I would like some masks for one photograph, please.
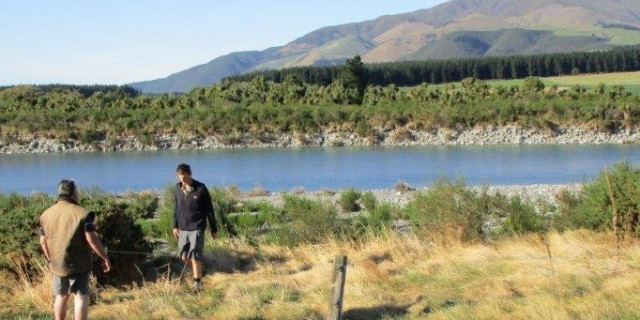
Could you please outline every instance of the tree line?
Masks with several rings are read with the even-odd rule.
[[[603,51],[545,54],[522,56],[508,56],[417,61],[403,61],[397,62],[365,64],[364,68],[365,76],[369,85],[375,85],[385,86],[391,84],[398,86],[413,86],[425,83],[435,84],[460,81],[471,77],[484,80],[495,79],[518,79],[532,76],[543,77],[585,73],[607,73],[640,70],[640,46],[622,46]],[[262,77],[267,80],[279,83],[283,82],[288,76],[294,76],[301,81],[306,83],[327,86],[339,78],[343,66],[325,66],[321,67],[311,66],[261,71],[228,77],[223,80],[234,82],[250,81],[257,77]]]
[[[416,130],[429,130],[441,128],[464,128],[479,125],[497,125],[515,124],[527,127],[540,127],[552,130],[561,125],[589,124],[607,132],[637,126],[640,118],[640,96],[633,95],[620,86],[570,87],[545,86],[538,78],[528,78],[519,86],[491,86],[482,80],[468,77],[458,84],[436,85],[423,84],[402,90],[396,85],[362,87],[358,74],[362,72],[357,59],[353,59],[341,72],[341,77],[328,86],[306,84],[290,74],[282,84],[257,77],[248,82],[226,82],[208,87],[197,88],[183,95],[133,96],[121,91],[96,92],[87,97],[77,89],[62,89],[45,91],[33,86],[17,86],[0,91],[0,140],[5,144],[30,142],[29,137],[42,137],[90,144],[99,141],[117,145],[119,138],[136,137],[145,144],[152,145],[157,135],[168,134],[191,136],[216,136],[224,143],[233,144],[238,142],[240,137],[250,136],[259,141],[268,141],[278,134],[302,134],[333,131],[352,132],[375,143],[377,132],[403,129]]]

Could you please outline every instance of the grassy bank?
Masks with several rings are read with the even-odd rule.
[[[640,319],[636,303],[640,297],[640,284],[636,279],[640,276],[639,247],[636,241],[626,243],[617,252],[615,237],[610,233],[595,233],[588,231],[573,231],[562,234],[552,233],[543,238],[536,235],[526,235],[487,244],[451,243],[447,246],[437,245],[416,236],[389,235],[362,242],[326,242],[319,245],[305,245],[290,249],[277,246],[263,246],[259,250],[245,243],[223,241],[208,245],[207,264],[210,274],[204,278],[204,291],[198,296],[189,295],[187,285],[176,278],[165,277],[141,287],[124,290],[109,288],[97,291],[89,313],[93,319],[324,319],[328,311],[329,282],[333,257],[339,253],[349,256],[345,294],[345,319]],[[51,298],[49,280],[42,276],[30,281],[17,281],[3,273],[0,312],[3,319],[48,319]],[[256,265],[250,271],[220,272],[232,268],[243,260]]]
[[[345,300],[345,319],[601,319],[640,319],[640,313],[632,302],[640,298],[638,282],[633,279],[640,274],[638,235],[637,200],[640,196],[640,169],[628,163],[621,163],[603,173],[576,193],[561,191],[554,195],[555,201],[510,196],[467,187],[463,181],[440,180],[424,191],[414,193],[412,199],[404,207],[380,203],[372,193],[349,189],[340,193],[336,203],[310,199],[294,194],[283,195],[282,205],[261,201],[240,201],[237,188],[212,188],[211,192],[222,230],[220,240],[206,242],[204,290],[198,297],[189,293],[189,276],[174,255],[176,241],[170,237],[172,206],[170,187],[163,195],[145,193],[114,196],[94,191],[82,195],[82,205],[97,212],[97,224],[112,258],[115,273],[107,275],[96,274],[92,295],[91,318],[96,319],[177,319],[323,319],[327,313],[332,259],[337,255],[349,256]],[[55,200],[42,195],[1,195],[0,201],[0,245],[0,319],[48,319],[51,301],[49,277],[37,245],[37,216]],[[139,258],[115,251],[147,252],[148,259]],[[238,236],[229,237],[228,224],[232,224]],[[403,222],[406,228],[398,228],[396,222]]]

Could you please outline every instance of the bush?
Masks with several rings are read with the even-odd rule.
[[[351,188],[340,193],[339,202],[340,207],[343,212],[355,212],[360,210],[360,205],[359,207],[358,201],[361,197],[361,193],[355,189]]]
[[[253,197],[268,196],[270,193],[267,189],[260,185],[257,185],[248,192],[248,196]]]
[[[403,216],[411,221],[413,225],[417,227],[418,232],[422,232],[434,239],[438,237],[442,242],[447,243],[451,241],[468,241],[482,239],[482,222],[485,217],[486,211],[478,207],[476,195],[467,188],[464,182],[460,180],[454,183],[446,179],[442,179],[435,182],[426,192],[417,194],[414,198],[402,211]]]
[[[274,230],[272,242],[283,245],[293,246],[305,243],[317,244],[329,238],[338,237],[343,235],[344,224],[341,224],[334,206],[329,203],[311,200],[296,196],[284,196],[284,209],[288,222],[288,228],[283,228]]]
[[[372,212],[376,210],[378,201],[377,200],[375,196],[372,191],[368,191],[361,195],[362,204],[368,212]]]
[[[141,280],[136,267],[144,262],[145,257],[144,253],[150,253],[152,248],[150,244],[145,240],[141,227],[136,223],[136,218],[145,215],[145,211],[137,211],[141,206],[131,206],[140,199],[119,199],[113,196],[108,196],[94,190],[86,197],[81,199],[80,205],[96,213],[96,223],[97,231],[102,238],[102,243],[109,250],[139,252],[143,255],[121,255],[113,253],[109,254],[113,269],[109,274],[96,273],[99,283],[103,284],[107,283],[117,285]],[[13,194],[8,196],[0,195],[0,232],[4,235],[0,239],[0,265],[8,266],[7,255],[18,256],[22,261],[26,261],[25,269],[33,272],[37,258],[44,258],[39,243],[39,218],[43,211],[55,203],[55,199],[45,195],[34,195],[27,197]],[[98,260],[93,270],[100,270]]]
[[[585,228],[595,230],[613,230],[613,208],[606,176],[604,170],[590,183],[583,186],[582,196],[563,208],[561,214],[568,216],[571,228]],[[638,216],[640,209],[640,168],[634,167],[628,162],[623,162],[613,166],[608,172],[610,182],[619,215],[618,228],[628,234],[638,234]]]
[[[26,262],[25,269],[29,272],[33,272],[35,267],[34,263],[37,258],[45,260],[39,244],[39,217],[45,209],[54,203],[54,199],[44,195],[34,195],[27,197],[16,194],[4,195],[0,194],[0,234],[3,234],[0,238],[0,268],[10,268],[11,266],[9,259],[12,256]]]
[[[537,212],[535,206],[516,197],[508,198],[501,194],[489,194],[485,188],[479,192],[468,188],[462,180],[454,182],[446,179],[442,179],[435,182],[426,192],[418,193],[406,207],[400,210],[401,216],[410,220],[419,232],[444,243],[461,241],[469,242],[489,239],[493,237],[531,232],[539,232],[543,230],[545,225],[545,218]]]
[[[137,222],[142,225],[146,235],[153,237],[162,238],[168,240],[168,243],[176,245],[174,240],[173,242],[172,228],[173,230],[174,201],[175,184],[170,184],[165,189],[161,198],[162,201],[158,203],[158,207],[155,219],[151,221],[152,226],[145,226],[150,220],[142,223]],[[151,233],[147,232],[151,230]]]
[[[246,208],[244,212],[238,213],[228,218],[235,227],[241,235],[252,237],[257,236],[265,231],[272,230],[280,226],[282,222],[282,211],[269,202],[262,201],[254,205],[250,208]]]
[[[543,91],[545,87],[544,83],[538,78],[534,77],[527,77],[524,81],[522,85],[522,89],[524,92],[528,92],[533,93]]]
[[[408,183],[406,181],[400,180],[401,181],[397,181],[394,187],[394,190],[398,192],[407,192],[412,190],[412,189]]]
[[[545,231],[545,224],[546,220],[544,215],[537,212],[534,206],[521,200],[520,197],[516,196],[506,203],[504,203],[508,215],[505,220],[502,227],[503,231],[512,235],[516,235],[534,232],[541,232]]]
[[[129,208],[131,201],[117,199],[112,196],[92,197],[80,199],[80,205],[96,213],[96,231],[100,234],[102,243],[107,248],[113,269],[109,273],[95,272],[99,283],[104,284],[118,285],[143,281],[138,269],[146,260],[145,253],[149,254],[153,251],[151,244],[147,241],[140,225],[136,223],[136,217],[144,216],[144,212],[134,212]],[[99,270],[101,264],[97,260],[93,270]],[[116,253],[121,251],[129,253]]]
[[[346,231],[345,236],[353,240],[359,239],[364,236],[378,236],[388,230],[391,224],[392,218],[392,207],[388,204],[382,204],[376,208],[367,211],[367,214],[357,216],[352,222],[351,229]]]

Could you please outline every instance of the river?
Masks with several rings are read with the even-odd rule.
[[[196,150],[46,154],[0,154],[0,193],[15,193],[28,194],[34,192],[53,194],[60,179],[67,178],[75,179],[81,188],[98,188],[105,191],[119,193],[127,191],[159,190],[176,181],[175,168],[180,162],[191,164],[195,178],[211,186],[237,186],[246,191],[260,185],[270,191],[289,191],[300,186],[310,191],[326,188],[334,190],[352,187],[359,189],[390,189],[401,179],[414,187],[425,186],[442,177],[456,178],[463,177],[469,185],[517,185],[578,183],[590,180],[606,166],[625,160],[635,164],[640,163],[640,148],[636,145],[512,145],[508,146],[442,146],[408,147],[308,148],[209,150]]]

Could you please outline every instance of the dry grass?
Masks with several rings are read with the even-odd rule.
[[[267,189],[260,185],[256,185],[256,186],[247,192],[247,195],[251,197],[255,197],[266,196],[270,195],[270,193]]]
[[[329,282],[333,257],[346,254],[349,258],[345,296],[345,319],[640,319],[640,310],[636,304],[640,299],[640,247],[636,242],[627,242],[617,251],[613,234],[574,231],[564,234],[551,234],[545,238],[535,235],[514,238],[490,244],[435,246],[430,242],[411,236],[392,235],[362,243],[343,244],[335,242],[295,248],[262,247],[258,250],[244,243],[219,241],[207,250],[213,253],[207,264],[213,272],[204,278],[205,291],[198,296],[187,293],[189,288],[179,279],[171,279],[166,275],[159,281],[128,290],[107,289],[97,292],[97,300],[90,310],[91,319],[323,319],[328,310]],[[48,313],[50,281],[45,276],[31,284],[2,274],[0,278],[0,318],[30,319],[34,315]],[[548,256],[546,242],[551,250],[551,262]]]

